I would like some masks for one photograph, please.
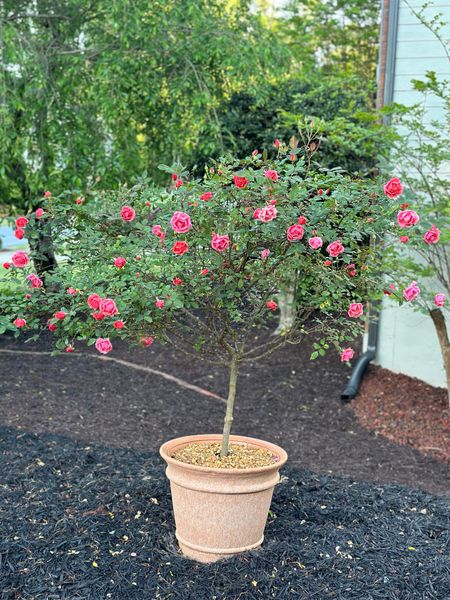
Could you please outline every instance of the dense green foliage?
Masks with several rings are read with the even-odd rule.
[[[200,170],[210,157],[216,157],[228,150],[242,153],[271,144],[276,135],[286,138],[297,132],[297,121],[310,115],[332,123],[323,126],[324,132],[353,130],[327,144],[322,154],[325,165],[368,171],[373,161],[374,146],[365,133],[366,115],[373,105],[377,6],[369,0],[355,0],[342,4],[343,19],[331,19],[337,1],[316,1],[299,13],[300,2],[291,2],[289,11],[271,20],[251,9],[249,0],[91,0],[36,0],[4,0],[0,5],[1,70],[0,87],[0,205],[12,212],[35,205],[46,189],[88,191],[96,188],[107,189],[137,179],[145,170],[161,183],[168,182],[156,169],[161,158],[169,163],[177,159]],[[340,144],[344,146],[343,159],[336,161]]]

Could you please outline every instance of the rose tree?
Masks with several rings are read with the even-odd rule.
[[[57,253],[62,257],[56,270],[45,275],[45,282],[32,272],[32,256],[18,251],[3,271],[9,290],[0,303],[0,327],[39,332],[48,327],[56,339],[56,349],[71,352],[82,339],[104,354],[111,351],[117,338],[148,345],[155,339],[212,362],[229,366],[229,391],[223,431],[222,455],[227,455],[239,365],[265,357],[283,344],[298,343],[307,334],[314,334],[318,340],[314,345],[313,360],[332,346],[341,353],[342,362],[351,360],[354,351],[346,345],[360,330],[364,311],[363,302],[378,289],[378,254],[371,240],[384,234],[392,225],[397,203],[384,193],[382,183],[354,180],[333,172],[310,172],[294,154],[280,152],[276,160],[267,161],[260,153],[243,161],[225,160],[211,168],[202,181],[194,181],[181,169],[170,169],[173,181],[169,191],[157,191],[143,180],[132,188],[81,200],[68,195],[48,196],[38,214],[29,215],[17,225],[31,241],[36,232],[36,222],[51,231]],[[276,317],[279,285],[289,279],[295,284],[298,302],[293,326],[281,335],[270,335],[270,326]]]

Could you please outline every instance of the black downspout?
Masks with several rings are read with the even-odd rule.
[[[381,109],[385,105],[391,104],[393,99],[397,39],[399,6],[399,0],[383,0],[382,5],[380,37],[380,46],[377,77],[378,85],[377,110]],[[366,352],[358,359],[345,389],[341,394],[342,401],[349,402],[357,395],[361,381],[368,365],[375,358],[377,353],[378,331],[381,303],[379,301],[371,304],[369,312],[368,341]],[[384,122],[387,117],[383,117]]]

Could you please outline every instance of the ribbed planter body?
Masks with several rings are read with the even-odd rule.
[[[186,556],[204,563],[213,562],[247,550],[259,547],[264,540],[264,532],[274,487],[279,481],[279,470],[287,460],[287,453],[278,446],[258,439],[232,435],[231,442],[249,444],[267,449],[280,459],[274,465],[250,469],[224,469],[200,467],[176,461],[172,457],[178,450],[193,442],[220,442],[223,437],[219,434],[208,434],[182,437],[171,440],[162,445],[160,452],[167,465],[166,473],[170,482],[178,543],[182,551]]]

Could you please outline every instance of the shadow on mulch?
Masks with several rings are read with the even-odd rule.
[[[168,599],[223,600],[283,598],[365,600],[370,598],[388,600],[443,600],[448,597],[450,566],[446,553],[449,541],[449,502],[418,490],[413,491],[394,485],[378,486],[291,468],[283,470],[283,483],[276,488],[263,548],[220,563],[206,566],[191,562],[178,554],[175,542],[168,483],[165,478],[162,462],[156,454],[85,444],[59,435],[25,433],[3,426],[0,430],[1,469],[0,524],[0,587],[2,600],[95,600]]]
[[[5,336],[0,336],[0,356],[0,379],[2,383],[0,406],[0,423],[36,432],[52,432],[80,439],[87,443],[130,448],[141,451],[155,450],[167,439],[182,435],[221,431],[225,406],[221,401],[181,387],[156,375],[115,363],[101,361],[79,345],[76,353],[53,358],[39,353],[53,348],[49,336],[35,344]],[[243,367],[238,382],[238,396],[233,432],[263,438],[283,446],[289,454],[289,465],[328,474],[339,474],[362,480],[419,487],[435,494],[450,494],[448,464],[422,455],[411,447],[391,443],[360,426],[350,406],[342,403],[340,397],[351,371],[332,354],[318,361],[309,361],[312,340],[302,345],[285,347],[263,362]],[[149,349],[132,349],[115,342],[112,357],[161,370],[224,396],[227,392],[227,373],[225,369],[212,367],[155,343]],[[15,354],[17,350],[37,352],[31,356]]]
[[[371,365],[362,382],[359,394],[351,405],[361,425],[399,444],[404,444],[415,448],[425,455],[432,456],[444,461],[450,461],[450,411],[448,405],[447,389],[433,387],[420,380],[401,374],[396,374],[382,368]]]

